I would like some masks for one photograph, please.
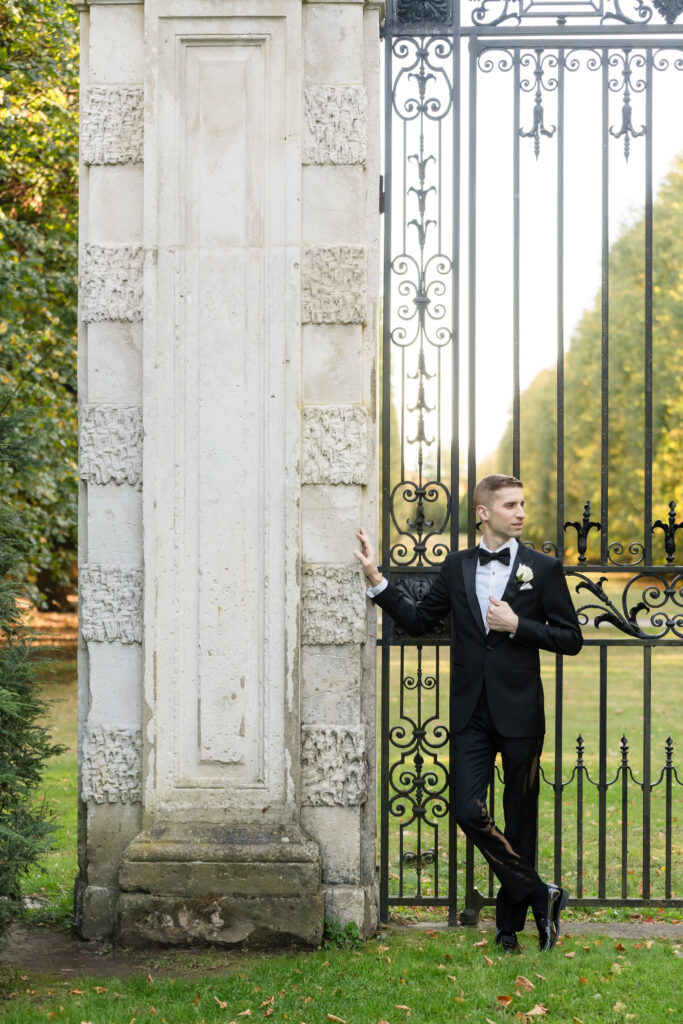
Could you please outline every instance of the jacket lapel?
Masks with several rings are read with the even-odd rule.
[[[518,540],[516,555],[511,570],[502,598],[509,603],[518,591],[519,587],[516,577],[520,562],[524,562],[528,560],[521,557],[523,553],[530,551]]]
[[[463,559],[463,573],[464,583],[467,600],[475,622],[485,636],[486,631],[476,593],[476,586],[475,577],[478,558],[478,550],[475,546]]]

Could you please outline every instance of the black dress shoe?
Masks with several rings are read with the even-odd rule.
[[[514,932],[510,932],[498,930],[495,939],[496,944],[501,946],[505,953],[514,954],[522,954],[521,946],[518,941],[517,936]]]
[[[539,934],[539,951],[550,951],[556,943],[560,928],[560,912],[568,906],[569,892],[552,884],[548,884],[547,903],[543,910],[539,908],[534,910],[534,914]]]

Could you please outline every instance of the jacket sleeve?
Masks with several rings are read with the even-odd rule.
[[[427,594],[416,603],[398,588],[390,583],[373,601],[392,617],[408,633],[413,636],[421,636],[431,631],[449,612],[450,605],[447,562],[443,562],[439,573]]]
[[[583,640],[577,616],[561,564],[558,560],[553,560],[553,564],[544,577],[540,598],[545,621],[520,616],[518,625],[513,642],[523,646],[532,647],[566,655],[577,655],[582,648]]]

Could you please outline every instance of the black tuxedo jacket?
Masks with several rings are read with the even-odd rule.
[[[500,734],[508,737],[539,736],[545,732],[543,692],[540,670],[539,649],[570,655],[578,654],[582,645],[582,636],[560,561],[525,547],[520,542],[503,597],[520,618],[515,636],[496,631],[486,632],[475,590],[478,549],[473,548],[448,555],[429,592],[416,603],[391,583],[374,600],[411,635],[418,636],[426,634],[450,612],[451,620],[451,696],[455,732],[466,728],[484,685],[493,722]],[[534,575],[525,588],[515,577],[524,564]]]

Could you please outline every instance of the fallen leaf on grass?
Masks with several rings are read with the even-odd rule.
[[[563,955],[567,958],[573,958],[577,955],[575,951],[571,951],[571,952],[566,953]]]
[[[495,998],[498,1004],[506,1008],[510,1006],[513,1001],[513,997],[509,995],[500,995]]]
[[[483,947],[487,945],[488,941],[485,937],[484,939],[474,943],[473,946],[476,947]]]
[[[647,940],[645,944],[645,945],[648,950],[651,949],[653,944],[653,940]]]
[[[583,1021],[579,1018],[575,1016],[572,1018],[573,1024],[584,1024],[584,1021]]]
[[[436,930],[432,929],[428,929],[425,933],[427,936],[434,937],[438,935],[440,933]]]
[[[379,945],[377,949],[381,952],[386,952],[390,947],[386,945]]]
[[[273,1007],[269,1007],[264,1013],[264,1017],[269,1017],[273,1015],[274,1011]]]
[[[328,1013],[327,1016],[327,1020],[333,1022],[339,1022],[339,1024],[346,1024],[346,1021],[344,1019],[332,1014]]]
[[[154,982],[154,980],[151,974],[152,973],[148,973],[147,978],[148,983],[153,984]]]
[[[580,976],[578,980],[580,984],[587,984],[588,980],[586,976]]]
[[[529,979],[524,976],[518,975],[514,981],[514,985],[523,989],[527,991],[532,991],[535,987],[533,983]]]
[[[84,990],[83,990],[75,988],[68,991],[69,996],[70,995],[77,995],[84,994]]]
[[[483,958],[487,964],[489,966],[493,966],[494,962],[493,960],[484,954],[482,954]]]
[[[227,1001],[222,1001],[216,996],[214,996],[214,999],[219,1006],[219,1008],[223,1009],[223,1010],[227,1009]]]
[[[401,1010],[406,1011],[409,1016],[411,1012],[411,1008],[409,1006],[401,1004],[395,1004],[395,1008]]]
[[[613,1006],[613,1012],[624,1012],[627,1008],[626,1004],[619,1001],[617,1001]]]
[[[263,1001],[260,1005],[261,1007],[271,1005],[274,1003],[275,996],[273,995]]]
[[[534,972],[536,977],[543,981],[546,981],[547,979],[546,977],[539,973],[538,972]]]
[[[447,975],[448,979],[455,982],[457,980],[456,976],[451,975]]]
[[[107,992],[107,988],[102,986],[95,986],[93,989],[94,992],[98,994],[102,994],[106,992]]]
[[[242,1017],[251,1016],[252,1012],[250,1008],[247,1009],[237,1014],[238,1017]]]
[[[626,947],[621,943],[616,943],[614,949],[620,952],[621,952],[625,951]]]
[[[526,1012],[526,1017],[531,1018],[543,1016],[549,1014],[549,1009],[542,1004],[536,1004],[532,1009]]]

